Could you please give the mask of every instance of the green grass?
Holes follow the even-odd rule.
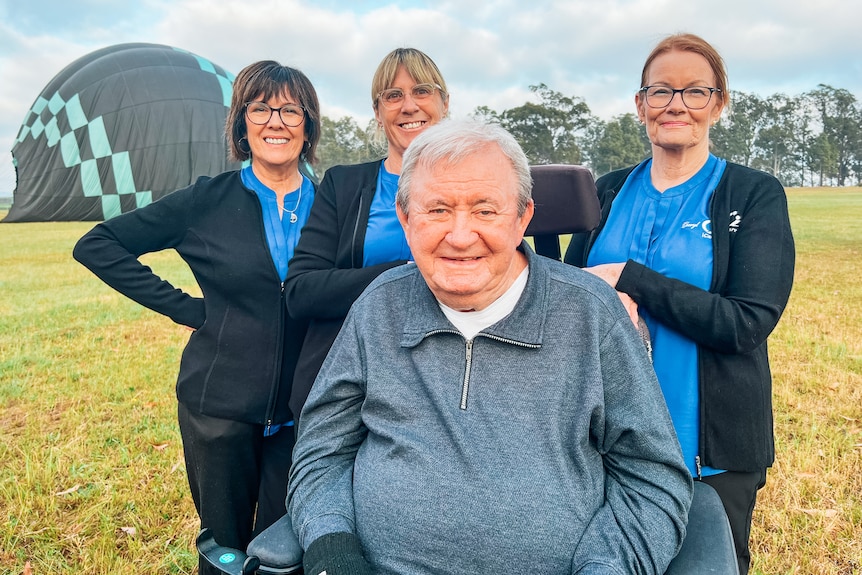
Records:
[[[174,384],[179,357],[188,331],[112,292],[71,258],[71,247],[92,223],[0,224],[0,406],[0,522],[0,573],[21,573],[29,560],[33,573],[191,573],[197,562],[191,544],[198,528],[185,481],[179,434],[175,422]],[[147,259],[159,272],[183,285],[194,286],[189,270],[172,254],[160,254]]]
[[[0,224],[0,574],[22,574],[28,562],[33,574],[91,574],[192,573],[197,567],[192,543],[198,528],[186,481],[176,417],[174,386],[179,356],[190,332],[112,292],[70,257],[73,244],[93,224],[85,223]],[[809,575],[862,575],[862,282],[862,189],[789,190],[792,222],[798,249],[796,281],[788,310],[770,341],[775,387],[777,460],[755,510],[752,538],[754,574]],[[190,272],[173,253],[148,256],[145,261],[178,285],[195,290]]]
[[[862,573],[862,285],[859,281],[862,265],[862,189],[798,189],[789,192],[791,220],[797,245],[797,265],[794,288],[787,311],[770,341],[774,383],[777,458],[755,512],[755,523],[752,536],[756,566],[764,573],[852,575]]]

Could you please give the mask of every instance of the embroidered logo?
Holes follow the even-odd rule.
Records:
[[[682,225],[682,230],[689,230],[700,231],[702,238],[707,239],[712,239],[711,220],[707,220],[695,222],[684,221]]]
[[[735,210],[730,213],[730,218],[731,220],[729,226],[729,232],[734,233],[738,231],[742,218],[741,214],[736,210]]]

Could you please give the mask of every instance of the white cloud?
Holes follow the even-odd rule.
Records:
[[[333,117],[350,114],[362,123],[371,118],[370,80],[378,61],[394,47],[411,46],[424,50],[439,64],[452,92],[451,114],[464,116],[481,104],[499,110],[521,104],[531,96],[527,86],[542,83],[563,94],[582,97],[596,115],[605,118],[633,110],[632,96],[638,82],[642,62],[654,43],[669,32],[690,31],[703,36],[719,49],[727,62],[732,89],[768,95],[778,92],[797,94],[814,88],[820,82],[849,90],[862,100],[862,36],[857,32],[861,8],[855,0],[819,0],[815,3],[798,0],[728,0],[712,5],[682,0],[532,0],[461,0],[393,2],[382,0],[355,3],[342,0],[261,0],[254,4],[220,0],[148,0],[133,4],[86,0],[73,3],[50,0],[39,4],[4,2],[0,4],[0,151],[10,149],[28,107],[53,76],[75,59],[100,47],[127,42],[156,42],[189,50],[235,73],[254,60],[271,59],[303,69],[318,89],[324,113]]]

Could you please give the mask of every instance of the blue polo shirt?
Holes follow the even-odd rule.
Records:
[[[395,200],[399,179],[399,175],[387,172],[382,160],[378,175],[377,188],[371,204],[363,249],[363,267],[368,267],[373,265],[401,260],[412,260],[411,252],[406,240],[403,229],[397,218],[395,207]]]
[[[713,264],[712,229],[709,211],[712,196],[727,163],[710,154],[706,163],[690,180],[660,193],[652,184],[650,176],[651,159],[646,160],[632,171],[612,205],[607,222],[588,256],[587,266],[633,260],[665,276],[708,290],[711,284]],[[656,320],[643,308],[638,309],[648,327],[652,338],[654,367],[681,445],[686,464],[694,477],[698,476],[699,432],[700,426],[697,346],[694,342]],[[723,471],[703,466],[699,471],[703,477]]]
[[[302,229],[309,216],[315,193],[313,183],[304,175],[299,189],[285,196],[283,202],[283,213],[278,207],[275,192],[260,181],[254,173],[250,164],[241,170],[241,178],[244,185],[256,193],[262,208],[263,222],[270,252],[281,281],[285,280],[288,268],[288,263],[292,257]],[[296,221],[292,221],[291,214],[296,215]]]

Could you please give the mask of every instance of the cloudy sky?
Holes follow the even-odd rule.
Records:
[[[334,118],[349,114],[363,123],[370,118],[370,79],[380,59],[394,47],[418,47],[435,59],[450,87],[452,116],[467,115],[481,104],[500,111],[531,99],[529,86],[542,83],[566,95],[583,97],[595,115],[606,119],[633,110],[632,100],[644,58],[657,40],[670,33],[690,30],[714,44],[726,59],[731,88],[765,96],[780,92],[795,95],[813,89],[820,83],[846,89],[862,100],[862,37],[859,26],[862,4],[856,0],[731,0],[705,2],[694,0],[444,0],[434,1],[258,0],[252,3],[227,0],[142,0],[126,3],[109,0],[0,0],[0,195],[10,195],[14,182],[10,150],[27,110],[53,76],[77,58],[102,47],[127,42],[161,43],[191,51],[235,73],[254,60],[271,59],[302,69],[317,87],[324,115]]]

